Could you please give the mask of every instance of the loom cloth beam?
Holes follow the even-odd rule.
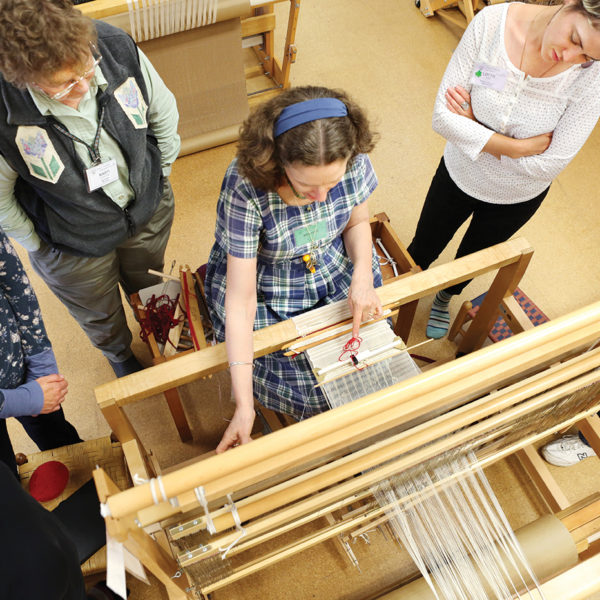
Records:
[[[547,515],[514,532],[523,550],[528,562],[539,581],[545,580],[577,564],[578,556],[574,541],[568,530],[561,521],[552,515]],[[436,597],[422,577],[388,594],[381,596],[378,600],[435,600]],[[511,579],[515,582],[519,581],[517,574],[509,565]],[[600,585],[600,577],[596,573],[596,586]],[[566,596],[560,600],[568,600]],[[526,584],[531,585],[530,579]]]

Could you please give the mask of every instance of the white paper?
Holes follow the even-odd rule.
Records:
[[[107,541],[106,545],[107,553],[107,573],[106,582],[108,587],[114,592],[123,598],[127,597],[124,550],[123,544],[111,537],[107,530]]]

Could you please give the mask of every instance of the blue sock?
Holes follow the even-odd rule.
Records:
[[[450,320],[448,307],[452,295],[442,290],[435,295],[427,325],[426,333],[427,337],[437,339],[444,337],[447,334]]]

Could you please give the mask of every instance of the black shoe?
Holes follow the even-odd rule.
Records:
[[[122,377],[139,371],[144,368],[139,362],[134,354],[123,362],[115,362],[108,360],[111,366],[117,377]]]

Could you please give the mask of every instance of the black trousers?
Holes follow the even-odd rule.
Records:
[[[29,436],[42,451],[80,442],[82,441],[74,427],[66,419],[61,407],[58,411],[46,414],[41,414],[36,417],[31,416],[17,417],[19,421]],[[18,473],[14,455],[14,451],[8,433],[5,419],[0,419],[0,460],[9,466],[18,478]]]
[[[15,479],[6,465],[0,463],[0,549],[2,557],[0,561],[0,599],[5,600],[83,600],[87,597],[76,548],[55,516],[44,508],[25,491]]]
[[[458,258],[508,240],[530,219],[537,210],[548,192],[549,188],[533,199],[515,204],[494,204],[478,200],[461,191],[451,178],[442,158],[428,192],[418,223],[414,238],[408,247],[408,251],[417,264],[423,269],[427,269],[445,248],[461,225],[472,215],[472,219],[459,246],[456,256]],[[458,295],[470,281],[466,281],[450,287],[444,291],[452,295]]]

